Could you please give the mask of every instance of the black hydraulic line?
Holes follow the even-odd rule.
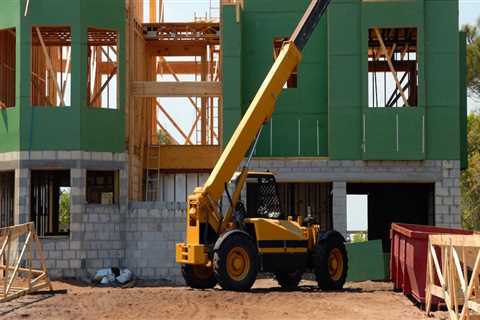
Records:
[[[302,51],[308,41],[313,33],[321,18],[324,14],[331,0],[312,0],[308,8],[291,37],[290,41],[294,43],[298,50]]]

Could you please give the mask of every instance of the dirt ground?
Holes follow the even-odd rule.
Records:
[[[0,304],[0,319],[171,319],[253,319],[257,320],[268,319],[316,319],[359,320],[364,319],[375,320],[379,319],[404,320],[426,319],[424,313],[400,293],[393,292],[391,284],[374,282],[352,283],[347,284],[343,292],[322,292],[317,290],[312,281],[303,281],[299,290],[291,292],[282,291],[273,280],[263,279],[257,281],[252,292],[246,293],[227,292],[216,289],[203,291],[180,287],[165,287],[145,286],[126,289],[93,287],[79,283],[54,282],[54,290],[66,289],[66,293],[33,295],[23,297],[11,302]],[[447,319],[446,313],[438,312],[433,319]]]

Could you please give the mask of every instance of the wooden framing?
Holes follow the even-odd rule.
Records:
[[[430,314],[432,299],[436,297],[444,300],[447,307],[450,320],[480,319],[480,287],[479,283],[480,269],[480,235],[477,234],[473,235],[430,235],[428,247],[426,289],[426,314]]]
[[[191,145],[187,146],[179,145],[168,145],[160,146],[150,146],[150,154],[155,155],[159,155],[159,159],[152,157],[147,161],[147,169],[152,170],[158,170],[171,172],[200,171],[211,170],[220,156],[221,152],[220,146],[213,146]],[[191,160],[195,158],[195,162]]]
[[[389,67],[395,82],[395,83],[405,105],[405,106],[409,106],[409,104],[406,95],[402,86],[398,78],[398,76],[392,62],[391,55],[389,54],[384,42],[381,34],[378,28],[375,28],[374,30],[378,40],[386,58]],[[393,49],[392,52],[393,54]]]
[[[222,101],[220,47],[220,22],[212,20],[196,20],[192,22],[164,23],[163,0],[150,0],[142,1],[126,0],[127,7],[126,62],[127,83],[126,88],[126,121],[129,168],[129,199],[134,200],[145,200],[150,193],[148,187],[158,185],[158,181],[151,181],[151,177],[159,177],[162,170],[175,171],[182,170],[193,171],[197,170],[206,171],[211,170],[220,154],[221,146],[221,107]],[[171,100],[162,98],[178,98],[179,107],[193,107],[193,117],[186,123],[175,117],[172,109]],[[191,162],[192,156],[198,159],[200,155],[202,160]],[[101,67],[106,71],[112,66],[105,65]],[[159,133],[168,138],[160,140]]]
[[[33,223],[29,223],[0,229],[0,268],[1,272],[0,285],[0,302],[5,302],[30,293],[46,288],[53,290],[47,271],[42,245],[36,233]],[[40,269],[34,269],[33,264],[33,253],[34,249],[40,265]]]
[[[220,82],[198,81],[172,82],[137,81],[132,83],[132,95],[135,97],[202,97],[221,96],[222,94]]]

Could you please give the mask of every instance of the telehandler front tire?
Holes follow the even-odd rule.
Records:
[[[318,285],[323,291],[341,290],[345,284],[348,270],[348,259],[343,236],[339,233],[335,231],[331,231],[326,234],[326,236],[319,240],[314,249],[313,255],[314,271]]]
[[[214,275],[213,269],[204,266],[190,265],[182,265],[181,269],[182,275],[187,285],[192,288],[197,289],[210,289],[214,287],[218,283]]]
[[[222,288],[226,290],[237,291],[249,291],[253,285],[256,279],[258,271],[258,257],[256,247],[253,241],[246,234],[239,232],[235,232],[224,238],[220,238],[215,246],[214,256],[213,261],[215,277]]]

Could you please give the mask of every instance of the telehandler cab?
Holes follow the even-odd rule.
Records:
[[[330,0],[313,0],[290,39],[285,42],[279,55],[248,109],[239,124],[204,186],[196,188],[193,194],[188,197],[185,242],[176,244],[176,260],[182,267],[182,273],[186,282],[189,287],[203,289],[212,288],[218,283],[224,290],[247,291],[254,285],[258,271],[272,273],[283,288],[293,288],[299,285],[303,273],[310,270],[314,272],[320,288],[324,290],[337,290],[342,288],[346,280],[348,264],[343,235],[335,231],[320,232],[320,227],[311,217],[287,216],[282,210],[275,178],[271,172],[249,172],[248,167],[260,135],[262,126],[270,119],[274,110],[276,98],[301,59],[301,52],[328,7]],[[254,179],[257,187],[257,203],[255,212],[247,212],[241,198],[241,192],[248,180]],[[223,212],[220,199],[225,195],[228,200],[228,209]],[[235,170],[239,167],[250,147],[250,151],[241,172],[235,174]],[[228,187],[233,185],[233,193]]]

